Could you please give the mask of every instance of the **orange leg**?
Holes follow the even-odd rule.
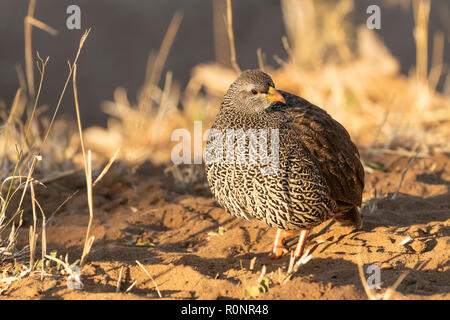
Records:
[[[300,233],[298,243],[296,249],[294,253],[294,257],[296,258],[300,258],[303,254],[305,244],[309,229],[302,229]]]
[[[272,251],[269,256],[270,259],[278,259],[288,252],[288,250],[284,245],[284,240],[285,238],[293,235],[293,233],[285,230],[278,229],[277,232],[273,245]]]

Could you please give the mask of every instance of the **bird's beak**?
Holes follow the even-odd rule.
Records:
[[[268,96],[262,100],[278,101],[279,102],[286,103],[286,102],[282,94],[273,87],[269,87],[268,94]]]

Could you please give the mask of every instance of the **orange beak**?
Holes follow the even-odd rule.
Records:
[[[270,87],[268,92],[269,96],[264,99],[265,100],[276,101],[284,103],[286,103],[286,102],[282,94],[276,90],[272,87]]]

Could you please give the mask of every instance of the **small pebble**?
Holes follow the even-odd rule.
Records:
[[[410,246],[415,252],[420,253],[425,252],[427,248],[427,243],[423,241],[418,240],[414,240],[410,245]]]

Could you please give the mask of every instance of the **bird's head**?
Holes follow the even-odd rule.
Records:
[[[246,70],[240,74],[240,76],[232,83],[225,96],[228,105],[232,107],[243,111],[252,113],[255,112],[260,112],[269,108],[275,103],[286,103],[285,99],[281,93],[275,89],[274,83],[270,76],[259,70]]]

